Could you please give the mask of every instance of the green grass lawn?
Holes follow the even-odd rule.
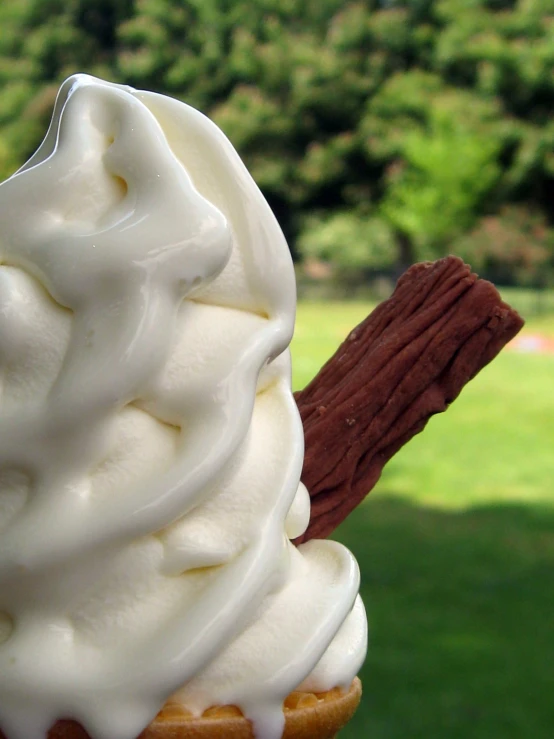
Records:
[[[363,672],[364,696],[361,709],[340,739],[550,739],[554,734],[554,434],[554,355],[520,354],[506,350],[469,385],[447,413],[432,418],[426,429],[392,460],[372,494],[341,527],[336,535],[356,554],[362,571],[362,590],[370,624],[370,648]],[[368,304],[300,304],[293,348],[294,384],[300,388],[311,378],[352,327],[370,311]],[[525,330],[554,336],[553,317],[533,317]]]

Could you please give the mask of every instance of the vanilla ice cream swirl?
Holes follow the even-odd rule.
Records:
[[[210,120],[179,101],[77,74],[62,85],[46,140],[25,166],[0,186],[0,727],[9,739],[43,739],[57,718],[78,720],[94,739],[135,739],[171,696],[196,714],[216,704],[237,704],[251,720],[259,739],[279,739],[283,727],[282,700],[293,689],[322,690],[350,683],[366,655],[366,619],[358,594],[359,570],[348,550],[333,542],[312,541],[296,549],[289,540],[306,530],[310,498],[299,480],[303,457],[302,425],[292,396],[288,348],[296,312],[294,275],[287,245],[270,209],[228,140]]]

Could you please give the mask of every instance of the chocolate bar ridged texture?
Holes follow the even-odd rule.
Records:
[[[493,284],[477,277],[461,259],[450,256],[436,261],[415,264],[401,276],[391,297],[382,303],[352,331],[337,351],[305,389],[295,394],[304,426],[306,449],[302,479],[311,495],[312,513],[308,530],[295,543],[328,536],[364,498],[376,483],[386,462],[408,441],[424,427],[431,416],[445,410],[463,388],[521,329],[524,320],[504,302]]]

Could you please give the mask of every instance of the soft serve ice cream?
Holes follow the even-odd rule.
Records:
[[[283,729],[282,699],[295,688],[319,691],[350,684],[366,654],[366,619],[358,593],[358,568],[348,550],[331,541],[312,541],[296,549],[289,541],[306,530],[310,498],[299,480],[303,457],[303,430],[291,390],[288,346],[293,328],[295,305],[294,275],[287,245],[270,209],[226,137],[204,115],[176,100],[80,75],[65,81],[58,96],[52,122],[42,146],[23,168],[0,187],[0,727],[9,739],[42,739],[57,718],[75,718],[94,739],[135,739],[171,695],[196,714],[213,705],[237,704],[263,739],[278,739]]]

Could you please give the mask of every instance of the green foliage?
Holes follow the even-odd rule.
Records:
[[[454,244],[454,249],[457,254],[472,264],[473,267],[488,274],[502,285],[514,281],[521,285],[547,286],[551,282],[554,265],[554,230],[549,228],[544,215],[531,206],[522,206],[506,205],[497,214],[484,217],[471,231],[462,235]]]
[[[393,267],[395,263],[394,234],[385,220],[375,216],[362,216],[354,212],[342,211],[327,217],[323,215],[313,215],[307,218],[299,237],[299,249],[304,257],[334,264],[338,269],[342,278],[349,282],[363,281],[372,270],[380,270]]]
[[[529,208],[551,228],[554,191],[554,25],[554,0],[398,0],[386,4],[368,0],[110,0],[10,0],[0,5],[0,176],[7,176],[33,151],[45,130],[57,87],[63,78],[77,70],[167,93],[191,103],[213,117],[234,142],[277,213],[294,250],[328,262],[341,272],[345,262],[366,269],[437,255],[487,217],[496,217],[505,207]],[[363,241],[345,251],[337,246],[347,234]],[[318,250],[316,236],[324,242]]]
[[[451,117],[445,110],[432,109],[429,125],[423,130],[413,130],[403,136],[401,147],[404,165],[389,171],[389,185],[381,205],[381,210],[390,223],[409,238],[417,251],[418,257],[433,258],[444,254],[445,247],[455,236],[465,231],[472,225],[481,204],[499,176],[499,168],[496,162],[499,146],[498,140],[479,135],[458,118]]]

